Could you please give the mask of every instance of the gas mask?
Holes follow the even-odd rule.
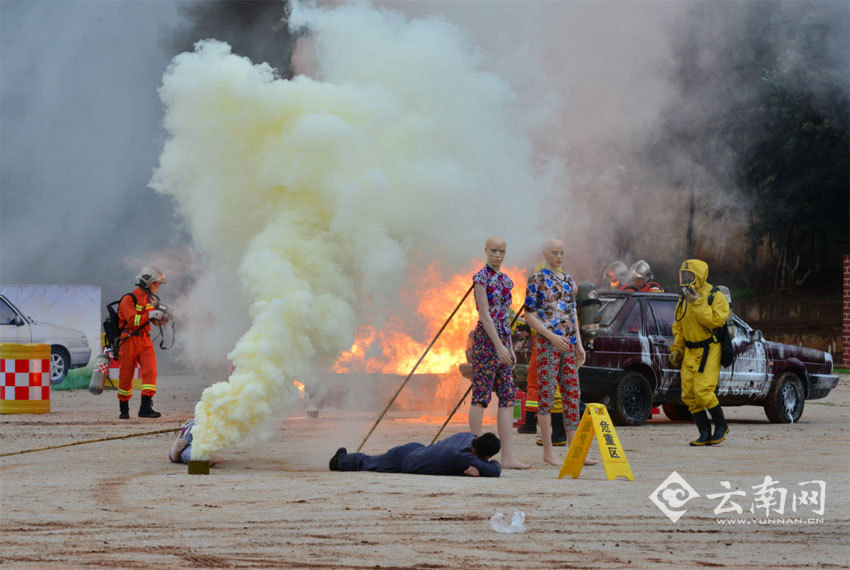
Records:
[[[679,284],[683,294],[687,297],[695,296],[696,292],[694,288],[694,284],[696,279],[694,272],[687,270],[679,270]]]

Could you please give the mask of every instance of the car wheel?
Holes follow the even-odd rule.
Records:
[[[627,372],[617,385],[615,396],[614,408],[612,412],[612,419],[616,425],[637,426],[648,420],[651,412],[652,396],[650,385],[642,374],[635,372]]]
[[[677,421],[688,421],[692,420],[692,416],[687,406],[686,405],[662,404],[662,409],[664,413],[670,420]]]
[[[70,368],[70,357],[67,351],[62,346],[51,346],[51,385],[61,384],[66,378]]]
[[[804,394],[802,382],[794,372],[786,371],[781,376],[771,392],[766,405],[764,407],[765,413],[771,423],[793,423],[799,420],[802,414],[804,406]]]

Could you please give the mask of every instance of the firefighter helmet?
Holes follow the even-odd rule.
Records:
[[[158,282],[163,284],[167,283],[165,276],[159,269],[153,266],[144,266],[136,278],[137,284],[144,289],[148,289],[154,283]]]
[[[653,274],[649,264],[643,260],[639,260],[632,265],[629,271],[630,275],[630,282],[636,279],[641,279],[645,282],[651,281],[653,277]]]
[[[612,288],[617,289],[627,281],[629,275],[627,266],[621,261],[615,261],[608,265],[605,270],[603,276],[603,281]]]

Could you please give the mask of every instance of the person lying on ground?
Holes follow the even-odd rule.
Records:
[[[495,434],[488,432],[477,436],[470,432],[461,432],[434,444],[426,446],[420,443],[410,443],[394,447],[383,454],[372,456],[362,453],[348,453],[345,448],[339,448],[328,464],[331,471],[373,471],[391,473],[407,473],[433,475],[463,475],[473,477],[500,477],[501,465],[490,458],[500,451],[501,445],[499,438]]]
[[[191,456],[192,443],[193,439],[191,431],[195,423],[194,419],[190,419],[183,424],[181,431],[171,448],[168,455],[169,460],[174,463],[183,463],[188,464],[190,460]],[[210,467],[216,464],[220,461],[215,458],[210,458]]]

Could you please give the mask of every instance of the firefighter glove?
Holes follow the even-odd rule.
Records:
[[[155,310],[149,311],[148,316],[150,320],[163,320],[166,318],[166,314],[161,310],[157,309]]]
[[[678,350],[671,350],[669,357],[669,360],[672,365],[677,368],[681,367],[683,357],[682,353]]]

